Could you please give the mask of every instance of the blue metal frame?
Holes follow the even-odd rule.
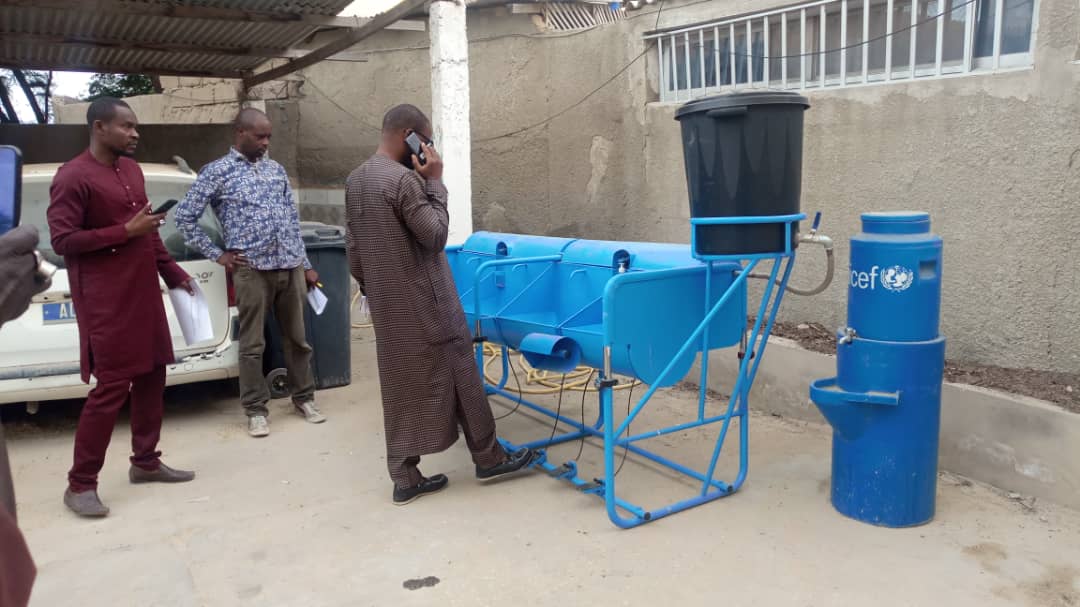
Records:
[[[477,337],[483,337],[479,334],[482,321],[485,319],[481,311],[480,284],[486,271],[505,265],[522,265],[532,263],[549,263],[556,262],[562,259],[561,255],[536,256],[535,257],[494,259],[480,264],[475,271],[472,291],[473,295]],[[476,360],[482,375],[484,367],[482,342],[476,347]],[[499,385],[500,388],[504,387],[507,380],[508,365],[504,356],[503,369],[503,375]]]
[[[720,225],[736,225],[785,223],[785,251],[778,253],[766,253],[742,255],[700,255],[697,248],[696,237],[697,230],[691,228],[691,249],[695,257],[703,261],[735,261],[773,259],[779,255],[788,256],[795,255],[792,246],[792,225],[806,218],[805,214],[800,213],[788,215],[767,216],[723,217],[698,217],[689,219],[692,228],[699,226]]]
[[[631,528],[733,494],[743,485],[748,472],[749,393],[763,356],[794,264],[795,252],[791,247],[792,226],[806,217],[802,214],[780,216],[690,219],[693,225],[719,225],[784,223],[787,236],[785,251],[747,255],[703,256],[694,255],[709,265],[705,275],[706,313],[697,327],[621,424],[613,424],[614,382],[609,369],[600,369],[597,380],[601,413],[593,426],[566,417],[507,390],[509,348],[502,346],[502,376],[498,384],[485,386],[489,393],[499,395],[569,426],[572,430],[551,439],[546,438],[518,445],[502,440],[508,451],[528,446],[539,451],[533,465],[585,492],[603,497],[610,520],[620,528]],[[742,354],[738,372],[726,411],[721,415],[705,417],[705,408],[709,367],[708,328],[713,319],[759,264],[767,260],[773,261],[768,283],[764,290],[746,350]],[[623,436],[685,353],[699,342],[702,348],[699,401],[695,420],[631,436]],[[616,493],[615,454],[621,448],[702,483],[700,492],[685,499],[651,510],[620,498]],[[723,423],[707,469],[701,472],[650,451],[636,444],[647,439],[717,423]],[[557,466],[548,460],[545,447],[590,437],[599,437],[603,441],[604,477],[590,482],[581,479],[574,460]],[[737,418],[739,422],[739,470],[734,482],[727,483],[713,478],[732,420]],[[739,261],[745,267],[723,294],[714,301],[711,286],[714,261]],[[482,272],[500,264],[501,260],[482,264],[475,273],[476,284],[480,281]],[[477,343],[476,356],[483,377],[483,343]],[[550,257],[511,260],[506,263],[548,262]],[[612,344],[611,328],[604,322],[604,343]],[[483,318],[477,297],[475,312],[477,320]],[[610,305],[610,298],[605,294],[605,306]],[[664,273],[660,270],[646,274]]]

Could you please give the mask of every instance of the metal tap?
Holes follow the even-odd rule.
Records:
[[[852,327],[848,327],[843,330],[843,335],[838,341],[838,345],[848,344],[852,343],[857,336],[856,332]]]

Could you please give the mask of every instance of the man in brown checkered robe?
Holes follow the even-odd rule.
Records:
[[[443,163],[431,144],[431,123],[419,109],[405,104],[386,113],[378,152],[348,176],[346,200],[350,270],[368,299],[375,335],[384,414],[388,465],[394,485],[393,503],[403,504],[446,487],[447,478],[440,474],[425,479],[417,468],[421,455],[442,452],[457,441],[459,425],[476,465],[476,476],[483,481],[520,470],[529,464],[533,455],[526,448],[508,455],[497,441],[495,423],[473,352],[471,337],[444,250],[448,233],[447,190],[441,180]],[[406,142],[412,134],[421,147],[422,161]]]

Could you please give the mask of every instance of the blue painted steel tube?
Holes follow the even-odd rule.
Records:
[[[702,339],[701,370],[699,384],[698,420],[701,421],[705,419],[705,410],[707,391],[708,368],[709,362],[709,333],[708,324],[702,333]],[[711,309],[712,291],[711,289],[712,285],[711,277],[713,269],[713,262],[709,261],[707,265],[705,287],[705,310]]]
[[[602,416],[594,427],[586,426],[574,420],[559,416],[547,409],[522,398],[522,405],[572,426],[579,431],[561,435],[551,441],[545,439],[519,445],[532,448],[540,448],[551,445],[577,440],[584,436],[593,436],[604,437],[605,433],[597,427],[604,421]],[[629,450],[636,454],[661,464],[697,480],[704,480],[706,477],[700,473],[671,460],[634,445],[629,445]],[[698,422],[692,422],[671,428],[642,435],[628,439],[617,439],[613,441],[615,447],[626,447],[631,440],[640,440],[712,423],[724,418],[717,417],[706,420],[705,424]],[[723,488],[729,486],[719,481],[713,481],[716,487]],[[503,397],[509,397],[509,393],[500,393]]]
[[[634,520],[623,518],[618,512],[615,491],[614,436],[612,423],[606,423],[604,429],[604,493],[605,503],[609,518],[613,523],[622,528],[634,526]],[[613,420],[613,387],[602,383],[599,391],[600,399],[600,406],[603,417],[607,420]],[[601,371],[600,382],[606,382],[609,378]]]
[[[595,428],[585,425],[578,421],[553,412],[545,407],[533,403],[526,399],[517,396],[504,389],[495,389],[494,393],[514,401],[515,403],[519,402],[525,407],[553,418],[578,430],[585,431],[593,430]]]
[[[732,413],[736,408],[736,404],[741,402],[743,393],[748,393],[748,385],[746,373],[750,360],[752,356],[748,352],[740,363],[738,375],[733,393],[729,401],[729,407],[707,471],[706,478],[712,480],[718,459],[730,425]],[[768,303],[771,298],[780,264],[778,259],[773,265],[770,275],[755,322],[750,342],[754,346],[751,351],[755,351],[760,329],[764,319],[764,315]],[[744,271],[739,278],[747,277],[751,270],[752,266]],[[740,472],[745,462],[744,458],[740,456]],[[703,484],[702,495],[708,490],[708,484]],[[743,453],[742,448],[739,455]]]
[[[650,270],[647,272],[629,272],[619,275],[619,279],[622,284],[627,284],[635,282],[651,282],[668,278],[699,274],[704,271],[704,267],[696,265],[657,270]],[[605,316],[614,312],[610,308],[614,301],[608,290],[611,288],[609,283],[605,288],[603,300],[604,300],[604,310]]]
[[[772,331],[782,298],[788,284],[794,265],[794,257],[786,259],[786,267],[775,299],[772,304],[772,308],[768,316],[768,320],[764,332],[764,341],[761,347],[761,351],[755,358],[749,377],[749,382],[751,385],[754,380],[766,346],[768,337]],[[777,263],[779,266],[779,259]]]
[[[733,490],[724,490],[720,490],[693,497],[659,509],[650,511],[650,521],[655,520],[701,505],[705,503],[731,495]]]
[[[702,481],[706,481],[707,477],[701,473],[681,464],[635,445],[628,445],[630,452],[631,452],[663,465],[696,480]],[[711,481],[710,484],[719,488],[728,488],[727,484],[720,481]]]
[[[540,256],[528,258],[502,258],[489,261],[483,263],[478,266],[474,273],[473,285],[474,309],[477,321],[483,318],[480,308],[480,283],[483,277],[482,273],[496,267],[508,265],[521,265],[535,263],[544,263],[557,262],[562,259],[562,255],[551,255],[547,256]]]
[[[657,379],[619,427],[615,434],[620,435],[624,433],[627,427],[638,414],[664,381],[678,362],[686,353],[727,302],[738,289],[739,284],[745,281],[756,265],[757,261],[752,261],[748,267],[736,277],[725,293],[713,307],[660,374]],[[608,333],[609,329],[605,323],[605,343],[612,343],[612,338]],[[605,297],[605,313],[610,312],[607,308],[609,298]]]
[[[783,251],[745,255],[741,254],[713,255],[699,254],[696,240],[697,234],[697,229],[691,229],[691,249],[697,259],[704,261],[739,261],[775,259],[777,255],[789,256],[794,254],[791,236],[792,224],[807,218],[804,213],[770,216],[726,217],[695,217],[690,219],[691,226],[730,225],[763,224],[785,223],[785,245]]]
[[[610,520],[620,528],[634,527],[734,493],[745,480],[748,466],[748,397],[793,266],[793,252],[723,257],[725,261],[745,260],[742,269],[725,289],[716,286],[721,277],[713,279],[717,259],[699,257],[705,264],[622,274],[608,282],[602,299],[604,359],[609,362],[614,329],[608,320],[617,308],[613,287],[629,283],[644,284],[677,276],[691,276],[700,289],[700,273],[704,271],[705,300],[701,318],[670,360],[658,361],[656,369],[663,369],[621,424],[614,424],[614,387],[608,362],[598,378],[600,412],[596,424],[591,426],[506,390],[512,369],[508,349],[503,345],[501,379],[485,383],[488,390],[567,426],[554,439],[536,440],[525,445],[539,450],[542,455],[535,465],[587,493],[603,495]],[[721,311],[745,290],[750,273],[765,259],[775,262],[752,328],[751,346],[740,366],[733,393],[723,414],[707,416],[707,381],[710,368],[709,338],[716,339],[714,326]],[[620,447],[646,461],[703,483],[701,493],[650,512],[619,497],[615,475]],[[640,414],[662,384],[678,373],[676,369],[695,347],[701,347],[701,385],[696,416],[690,413],[691,421],[660,429],[629,435],[630,425]],[[724,423],[706,474],[646,449],[641,441],[719,422]],[[565,255],[557,254],[523,258],[497,258],[480,264],[472,273],[475,320],[486,324],[481,330],[499,339],[501,315],[519,298],[516,292],[503,294],[498,303],[483,298],[485,282],[495,268],[528,264],[550,264],[556,268]],[[603,439],[604,474],[596,483],[581,480],[573,461],[559,466],[547,461],[545,447],[581,440],[593,435]],[[734,484],[712,479],[733,417],[740,417],[739,473]],[[705,225],[769,223],[784,223],[789,238],[796,228],[790,225],[805,216],[797,215],[775,217],[702,218],[694,223]],[[477,347],[477,364],[483,369],[483,345]],[[524,282],[513,282],[519,287],[536,280],[531,270]],[[550,271],[541,267],[540,276],[552,277]],[[722,280],[729,280],[726,269]]]
[[[474,272],[473,280],[474,313],[478,324],[483,318],[480,302],[480,283],[482,279],[482,273],[492,268],[507,265],[517,265],[531,263],[557,262],[562,259],[562,255],[553,255],[527,258],[502,258],[488,261],[479,265]],[[482,377],[484,372],[483,355],[483,342],[477,342],[475,346],[475,356],[477,365]],[[507,371],[504,351],[504,380]],[[483,336],[475,335],[479,338]]]
[[[499,390],[504,389],[508,381],[510,372],[509,365],[509,348],[505,345],[501,347],[501,361],[502,373],[499,384],[495,388]],[[481,377],[483,378],[483,373],[481,373]]]
[[[482,381],[484,376],[484,362],[483,343],[477,340],[474,344],[474,356]]]
[[[588,428],[587,430],[558,435],[551,439],[543,439],[522,444],[521,447],[526,447],[531,449],[544,448],[581,439],[582,437],[599,436],[600,432]]]
[[[783,277],[776,294],[763,335],[760,348],[757,353],[748,378],[744,386],[744,391],[741,402],[742,416],[740,423],[740,461],[742,462],[739,473],[734,483],[736,491],[744,483],[748,473],[749,459],[748,447],[749,441],[749,390],[756,378],[756,374],[768,344],[768,338],[771,334],[780,305],[794,266],[795,259],[793,256],[787,259]]]
[[[794,255],[791,236],[791,223],[796,223],[806,218],[804,213],[787,215],[771,216],[737,217],[703,217],[691,218],[689,223],[693,226],[785,223],[785,247],[783,251],[756,254],[710,255],[697,253],[698,249],[696,241],[697,229],[691,229],[691,248],[696,258],[702,261],[741,261],[775,259],[777,255],[789,256]]]
[[[805,213],[796,213],[798,214],[762,216],[742,216],[720,217],[693,217],[689,220],[691,225],[726,225],[749,224],[774,223],[788,223],[800,221],[806,218]]]
[[[615,497],[615,507],[627,511],[642,520],[645,516],[645,510],[638,506],[620,498]],[[576,474],[570,476],[560,477],[580,489],[585,489],[591,484],[583,480]],[[545,459],[538,464],[536,466],[550,473],[561,471],[561,467],[553,464]],[[523,446],[500,440],[501,443],[507,452],[512,452]]]
[[[699,427],[722,421],[728,417],[728,415],[721,415],[701,420],[699,420],[665,428],[660,430],[656,430],[618,439],[618,444],[622,445],[649,439],[681,431]]]

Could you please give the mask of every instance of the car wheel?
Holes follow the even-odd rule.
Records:
[[[268,373],[266,377],[267,384],[270,392],[271,398],[278,399],[288,397],[291,393],[287,375],[287,370],[283,368],[277,368]]]

